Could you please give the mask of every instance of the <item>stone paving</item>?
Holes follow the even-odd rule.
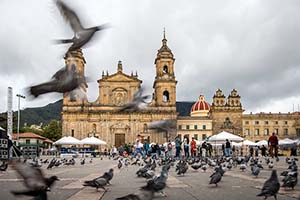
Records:
[[[80,165],[78,158],[75,166],[61,166],[49,170],[45,170],[43,165],[44,172],[47,176],[56,175],[61,179],[54,186],[51,192],[48,193],[48,199],[55,200],[110,200],[137,191],[139,187],[145,185],[146,181],[144,178],[137,178],[135,174],[139,166],[130,166],[117,169],[117,161],[106,159],[101,160],[98,158],[89,163],[89,158],[86,158],[87,163],[84,166]],[[230,171],[227,171],[220,182],[217,187],[208,184],[210,179],[209,177],[213,169],[209,169],[205,172],[193,170],[190,166],[187,173],[183,176],[178,176],[175,172],[175,168],[170,169],[167,185],[165,190],[166,198],[159,194],[155,194],[155,199],[169,200],[180,199],[188,200],[203,199],[209,200],[218,199],[230,200],[241,199],[264,199],[255,196],[260,192],[260,189],[265,181],[270,176],[271,170],[266,167],[261,172],[257,179],[251,176],[250,167],[244,172],[240,172],[239,168],[234,168]],[[26,200],[31,198],[25,197],[15,198],[9,191],[12,190],[22,190],[23,187],[22,180],[17,177],[15,172],[9,168],[6,172],[0,173],[0,199],[15,199]],[[115,168],[114,177],[111,182],[111,185],[107,186],[108,189],[106,193],[101,189],[98,190],[82,186],[83,182],[99,176],[110,168]],[[293,191],[281,188],[278,196],[278,200],[291,200],[300,199],[300,182]],[[278,175],[287,168],[283,158],[279,162],[275,162],[275,167],[278,171]],[[156,173],[160,173],[160,168],[156,168]],[[280,181],[283,178],[279,177]]]

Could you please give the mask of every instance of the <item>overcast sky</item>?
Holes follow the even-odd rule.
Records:
[[[191,0],[187,1],[177,0],[120,0],[116,1],[108,0],[65,0],[66,3],[77,11],[85,27],[110,23],[112,28],[97,34],[97,39],[87,48],[83,50],[86,62],[85,74],[93,80],[89,84],[88,97],[91,102],[95,101],[98,95],[98,86],[96,80],[101,78],[102,70],[108,70],[110,74],[116,73],[118,60],[123,62],[123,71],[128,74],[137,71],[139,76],[147,90],[151,95],[155,72],[154,61],[158,50],[161,46],[163,31],[165,26],[168,45],[176,58],[175,65],[175,74],[178,81],[177,88],[177,101],[196,101],[200,93],[204,94],[208,102],[212,104],[212,96],[219,87],[227,97],[233,88],[237,89],[242,98],[242,104],[246,112],[288,112],[293,111],[293,103],[296,111],[300,102],[300,0],[293,0],[278,1],[274,0],[210,1]],[[62,57],[69,45],[53,45],[52,40],[72,37],[73,33],[59,13],[53,0],[28,0],[24,1],[10,0],[0,0],[1,19],[0,40],[1,47],[0,52],[0,113],[7,110],[7,87],[13,87],[14,103],[13,108],[17,110],[17,93],[25,94],[26,87],[49,80],[52,75],[65,64]],[[60,99],[61,95],[53,94],[47,94],[42,97],[34,100],[27,98],[21,101],[21,108],[42,106]]]

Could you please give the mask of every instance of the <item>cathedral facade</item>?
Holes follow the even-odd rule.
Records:
[[[125,143],[133,143],[138,134],[142,136],[143,140],[147,140],[153,142],[163,143],[169,140],[173,140],[176,136],[194,138],[197,140],[203,140],[212,135],[223,131],[227,131],[253,141],[267,139],[274,131],[281,139],[286,137],[293,138],[300,137],[300,113],[275,113],[243,114],[244,110],[241,103],[241,97],[234,88],[227,97],[223,94],[222,90],[218,89],[213,96],[211,105],[205,101],[204,95],[200,95],[198,100],[191,106],[189,114],[184,116],[179,114],[178,110],[176,110],[176,79],[174,69],[175,58],[172,52],[167,45],[167,41],[164,34],[161,47],[158,51],[155,60],[155,65],[156,75],[153,84],[153,94],[149,107],[141,111],[131,112],[121,112],[120,110],[124,105],[132,100],[134,95],[142,86],[142,80],[138,79],[138,74],[125,74],[123,71],[123,66],[121,61],[118,62],[116,72],[112,74],[102,72],[102,77],[98,80],[99,88],[99,96],[95,102],[88,102],[86,95],[87,84],[82,84],[76,93],[66,93],[63,98],[62,121],[62,132],[63,136],[72,136],[78,139],[82,139],[89,136],[95,136],[107,142],[109,146],[119,146]],[[81,50],[71,52],[65,56],[65,60],[66,66],[75,66],[78,73],[84,76],[85,60]],[[177,123],[177,130],[171,133],[161,132],[150,130],[146,127],[152,122],[164,119],[175,119]]]
[[[162,42],[162,46],[158,51],[155,61],[156,76],[153,85],[154,90],[150,104],[145,110],[133,112],[120,112],[120,109],[127,103],[131,101],[135,93],[142,87],[142,83],[137,74],[128,75],[123,72],[123,66],[121,61],[118,62],[117,68],[117,72],[113,74],[103,73],[101,79],[98,80],[99,88],[99,96],[95,102],[88,102],[86,97],[82,99],[73,94],[64,94],[62,114],[62,130],[63,136],[72,136],[78,139],[82,139],[89,136],[93,136],[98,137],[105,141],[111,146],[119,146],[125,143],[133,143],[139,133],[147,141],[162,143],[175,137],[176,132],[170,133],[158,132],[147,128],[148,124],[155,121],[159,121],[163,119],[177,119],[176,106],[176,86],[177,82],[175,78],[174,67],[175,59],[172,52],[167,45],[167,40],[164,35]],[[65,58],[66,65],[73,65],[77,66],[77,72],[84,75],[84,69],[85,61],[81,51],[70,52]],[[79,90],[85,96],[87,85],[82,85]]]

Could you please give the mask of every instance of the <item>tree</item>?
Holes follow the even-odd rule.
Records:
[[[61,122],[60,124],[60,122],[56,120],[51,120],[49,124],[44,127],[43,130],[44,131],[43,136],[52,140],[55,141],[61,138],[62,134]]]

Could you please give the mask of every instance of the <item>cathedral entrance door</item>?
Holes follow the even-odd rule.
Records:
[[[116,148],[120,147],[120,146],[125,144],[125,134],[115,134],[115,147],[118,147]]]

